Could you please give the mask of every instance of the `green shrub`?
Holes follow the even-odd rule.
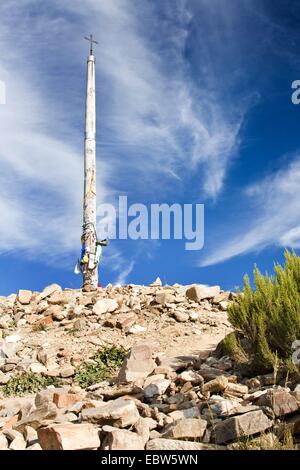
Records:
[[[292,352],[291,348],[293,341],[300,338],[300,259],[296,254],[285,251],[285,267],[276,264],[274,268],[275,272],[273,276],[264,275],[256,268],[254,272],[255,289],[251,288],[249,277],[245,275],[244,282],[244,291],[238,294],[237,300],[228,308],[229,319],[236,330],[225,338],[223,345],[225,353],[230,355],[235,361],[237,365],[243,368],[244,372],[255,373],[263,373],[272,371],[275,364],[286,367],[293,372],[299,371],[291,360]]]
[[[43,376],[39,374],[29,373],[25,373],[21,375],[17,375],[13,377],[4,385],[2,390],[5,396],[20,396],[28,394],[35,393],[45,388],[50,385],[59,385],[57,378]]]
[[[128,352],[124,347],[120,346],[111,346],[113,347],[106,346],[101,350],[97,352],[93,359],[97,361],[101,361],[104,365],[111,369],[115,369],[121,366]]]
[[[93,362],[85,362],[79,366],[76,372],[74,379],[83,389],[89,386],[102,381],[111,377],[116,370],[122,365],[124,359],[127,354],[127,350],[122,347],[115,346],[109,347],[107,346],[100,350],[91,358]]]

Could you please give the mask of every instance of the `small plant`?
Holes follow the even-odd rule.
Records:
[[[232,450],[239,450],[243,451],[254,450],[297,450],[291,432],[286,431],[281,441],[277,436],[272,433],[265,433],[258,437],[243,437],[237,442],[231,445]]]
[[[76,334],[76,332],[77,334],[79,330],[75,328],[70,328],[72,329],[67,330],[67,334],[71,336],[75,336]]]
[[[127,352],[123,347],[113,346],[111,347],[107,346],[100,350],[91,358],[93,362],[85,362],[79,366],[76,372],[74,380],[83,388],[86,388],[91,385],[109,378],[112,376],[116,369],[118,369],[122,364]]]
[[[36,323],[34,323],[32,327],[32,331],[35,332],[40,332],[47,331],[47,327],[44,323],[40,322]]]
[[[9,326],[11,328],[16,328],[17,327],[17,323],[15,319],[12,319]]]
[[[110,346],[105,346],[104,348],[97,353],[96,354],[93,358],[93,359],[97,361],[101,361],[104,365],[111,369],[115,369],[121,367],[122,364],[128,352],[124,347],[120,346],[116,346],[108,347]]]
[[[298,368],[292,363],[292,342],[300,338],[300,259],[296,254],[285,251],[286,262],[284,267],[278,264],[275,265],[275,276],[262,275],[256,267],[254,273],[255,289],[251,288],[249,278],[245,276],[243,293],[239,293],[236,301],[229,307],[228,312],[229,319],[236,330],[225,338],[223,345],[225,354],[229,354],[235,361],[237,365],[241,367],[245,373],[264,373],[272,371],[277,375],[278,371],[284,367],[292,372],[299,372]]]
[[[28,394],[35,393],[45,388],[50,385],[58,386],[59,384],[58,378],[43,376],[39,374],[29,373],[23,373],[25,374],[13,376],[3,387],[3,392],[5,396],[20,396]]]

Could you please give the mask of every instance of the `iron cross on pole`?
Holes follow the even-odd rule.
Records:
[[[90,55],[93,55],[93,44],[100,44],[95,40],[93,39],[93,35],[91,34],[90,33],[90,37],[85,37],[84,39],[88,40],[90,43]]]

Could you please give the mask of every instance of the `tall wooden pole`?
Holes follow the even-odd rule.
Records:
[[[84,159],[84,191],[83,214],[83,225],[82,244],[83,248],[82,265],[83,287],[91,286],[96,288],[98,284],[98,268],[96,256],[97,241],[96,228],[96,111],[95,76],[95,58],[93,52],[93,43],[96,43],[91,36],[87,38],[90,42],[90,53],[87,60],[87,78],[86,99],[85,122]]]

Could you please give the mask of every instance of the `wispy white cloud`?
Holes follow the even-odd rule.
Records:
[[[135,263],[134,261],[130,261],[127,266],[124,270],[120,272],[115,282],[115,284],[125,285],[129,276],[133,270]]]
[[[249,101],[238,100],[234,105],[224,102],[222,97],[226,82],[224,75],[221,79],[200,54],[192,59],[200,64],[194,73],[186,50],[192,28],[202,29],[195,15],[193,3],[180,0],[158,4],[163,11],[158,11],[147,2],[134,2],[126,0],[104,1],[88,0],[84,5],[79,0],[75,0],[68,5],[69,11],[81,15],[82,23],[94,31],[100,42],[98,50],[98,68],[101,78],[101,104],[100,125],[103,130],[101,146],[111,162],[117,160],[119,174],[127,171],[128,185],[122,184],[126,191],[134,181],[141,191],[150,188],[144,183],[152,180],[158,173],[168,184],[168,180],[189,177],[196,174],[201,166],[197,193],[215,199],[222,189],[230,161],[237,153],[241,123],[249,105]],[[215,34],[213,30],[207,29],[201,35],[201,44],[207,47],[206,54],[212,53],[210,36]],[[216,3],[214,9],[208,8],[205,2],[201,2],[209,18],[220,15]],[[221,17],[222,27],[227,28],[226,18]],[[127,156],[120,160],[120,153]]]
[[[300,154],[298,153],[290,158],[290,162],[286,168],[282,169],[246,189],[246,197],[250,200],[247,209],[247,216],[248,224],[241,226],[240,230],[234,236],[222,241],[219,245],[221,248],[215,249],[201,262],[201,266],[207,266],[223,262],[238,255],[262,249],[271,245],[275,245],[283,247],[296,248],[300,248]]]
[[[0,252],[21,249],[32,256],[64,256],[77,250],[81,224],[82,155],[82,134],[80,126],[83,109],[84,72],[82,63],[88,49],[82,38],[92,30],[99,41],[97,54],[99,143],[98,147],[99,177],[98,191],[99,203],[116,192],[135,192],[141,199],[146,191],[153,196],[171,190],[177,197],[177,184],[182,186],[191,176],[200,180],[194,196],[216,198],[222,189],[230,163],[239,146],[239,131],[250,100],[223,101],[224,90],[229,82],[228,77],[220,77],[211,56],[216,54],[218,60],[229,61],[235,54],[228,46],[224,59],[220,53],[222,41],[211,24],[217,15],[221,27],[227,34],[231,27],[224,9],[218,7],[218,2],[195,2],[206,11],[207,28],[202,32],[195,3],[178,0],[170,2],[158,2],[159,10],[150,2],[123,0],[75,0],[71,2],[26,0],[22,2],[10,0],[1,4],[0,49],[9,53],[0,56],[0,76],[7,84],[7,105],[0,108],[0,163],[2,172],[0,178],[0,204],[2,221],[0,231]],[[190,59],[188,51],[192,32],[201,35],[193,39],[194,58]],[[22,41],[17,44],[13,40],[16,29]],[[78,70],[81,74],[81,89],[78,84]],[[238,12],[230,11],[231,16],[238,17]],[[159,175],[159,185],[153,182]],[[230,75],[230,82],[238,79]]]
[[[7,95],[6,104],[0,107],[0,163],[1,167],[0,180],[0,253],[11,251],[22,252],[22,256],[38,258],[42,256],[49,261],[57,256],[66,257],[78,249],[80,243],[82,179],[83,163],[81,152],[82,145],[77,130],[72,129],[69,117],[73,105],[66,103],[65,108],[51,99],[43,82],[44,77],[37,64],[27,56],[36,41],[37,31],[42,25],[30,21],[30,13],[27,9],[35,3],[28,1],[21,6],[13,1],[0,6],[1,21],[0,32],[0,49],[10,52],[0,57],[0,78],[6,83]],[[9,39],[15,28],[14,23],[21,20],[22,44],[15,48]],[[48,36],[53,25],[51,18],[40,18],[44,26],[44,34]],[[99,184],[99,202],[105,198],[107,193],[104,184]],[[99,183],[105,178],[105,170],[99,179]],[[17,10],[9,9],[7,4],[17,7]]]

